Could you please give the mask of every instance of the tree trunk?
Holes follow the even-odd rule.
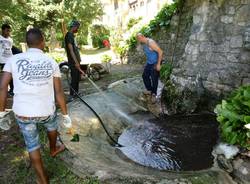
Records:
[[[64,38],[67,32],[67,27],[63,18],[61,24],[61,28]]]

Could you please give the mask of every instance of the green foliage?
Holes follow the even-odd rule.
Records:
[[[136,33],[133,33],[129,39],[127,41],[126,39],[127,46],[128,44],[129,49],[131,49],[135,48],[136,44],[137,44]]]
[[[7,22],[11,24],[13,29],[12,36],[15,42],[24,42],[25,35],[26,29],[29,25],[42,29],[44,32],[47,40],[51,38],[51,31],[52,27],[56,29],[56,32],[62,32],[62,27],[72,19],[76,19],[80,21],[81,25],[78,34],[77,40],[79,44],[83,44],[87,42],[88,28],[92,21],[97,18],[103,14],[102,6],[99,0],[14,0],[10,1],[5,0],[1,0],[0,7],[0,23]],[[63,36],[61,35],[56,36],[60,42]]]
[[[106,54],[105,53],[102,57],[101,61],[105,63],[107,63],[111,61],[112,59],[112,57],[110,55]]]
[[[121,62],[123,62],[123,60],[127,53],[128,49],[128,44],[125,44],[127,43],[123,41],[122,34],[122,30],[120,29],[115,29],[117,30],[112,30],[110,39],[112,47],[112,49],[115,53],[119,55]]]
[[[140,18],[131,18],[128,23],[127,26],[128,31],[130,29],[135,25],[141,20],[142,20],[142,17],[138,17]]]
[[[110,31],[105,27],[102,25],[93,25],[91,28],[91,35],[92,43],[93,47],[98,48],[102,48],[104,47],[103,42],[104,39],[108,40],[110,35]]]
[[[222,138],[226,141],[231,144],[237,144],[247,148],[250,149],[250,130],[243,126],[250,123],[250,86],[244,86],[242,87],[241,87],[237,90],[233,92],[231,96],[226,100],[222,100],[222,103],[217,105],[215,109],[215,113],[217,114],[217,120],[220,124],[220,126],[222,134]]]
[[[160,72],[160,78],[164,81],[170,80],[169,79],[172,72],[173,67],[172,66],[171,64],[167,63],[165,65],[164,63],[161,67]]]
[[[127,53],[128,49],[128,45],[121,45],[116,48],[116,53],[118,53],[121,59],[123,59]]]
[[[127,40],[130,49],[136,48],[135,47],[137,43],[135,37],[138,32],[139,34],[139,32],[148,37],[150,37],[155,33],[161,29],[165,29],[169,27],[172,16],[181,8],[183,4],[183,0],[176,0],[173,4],[169,5],[165,5],[161,10],[156,16],[153,20],[152,19],[148,25],[143,27],[138,31],[131,36],[128,41]]]

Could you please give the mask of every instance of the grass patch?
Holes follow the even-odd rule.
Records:
[[[5,149],[1,150],[0,159],[0,170],[2,171],[0,179],[0,183],[13,184],[32,184],[36,183],[36,177],[35,173],[33,169],[29,167],[29,159],[28,154],[24,146],[24,145],[21,133],[17,132],[17,128],[9,130],[12,132],[4,133],[9,136],[8,138],[8,143],[6,140]],[[58,157],[54,158],[50,157],[49,152],[47,134],[44,128],[39,126],[40,136],[40,142],[42,146],[41,149],[42,158],[47,172],[50,179],[50,184],[99,184],[98,178],[93,178],[89,177],[84,179],[80,178],[70,171],[66,164]]]

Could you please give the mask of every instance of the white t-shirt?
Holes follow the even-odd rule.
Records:
[[[6,38],[1,35],[0,36],[0,62],[1,64],[5,64],[8,59],[13,55],[12,52],[11,47],[12,49],[13,41],[10,37]]]
[[[5,65],[3,71],[12,73],[12,76],[14,84],[14,90],[13,109],[14,113],[20,116],[31,117],[40,117],[52,115],[55,111],[55,103],[54,92],[53,77],[61,77],[61,75],[58,64],[51,58],[44,54],[42,50],[34,48],[29,48],[27,52],[15,55],[10,58]]]

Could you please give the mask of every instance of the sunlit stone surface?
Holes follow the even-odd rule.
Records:
[[[84,100],[99,114],[110,134],[117,140],[120,135],[119,142],[125,146],[121,148],[114,147],[112,142],[107,136],[98,120],[92,112],[80,101],[76,100],[68,104],[69,109],[69,113],[73,121],[74,126],[80,136],[80,142],[71,142],[71,137],[66,132],[65,128],[61,127],[61,138],[69,151],[62,154],[62,158],[76,174],[82,177],[91,176],[97,176],[101,182],[112,183],[155,183],[168,183],[172,184],[180,182],[189,183],[192,181],[198,181],[205,184],[218,183],[220,180],[230,184],[232,180],[220,170],[212,169],[194,172],[176,172],[160,171],[160,169],[182,170],[184,163],[179,162],[179,156],[177,160],[174,152],[185,151],[184,148],[176,151],[174,147],[167,148],[165,143],[170,144],[177,139],[168,138],[160,135],[166,134],[159,127],[161,121],[156,121],[154,116],[149,112],[145,111],[147,106],[142,94],[143,86],[140,78],[135,78],[113,84],[104,94],[98,93],[84,96]],[[149,165],[150,167],[141,166],[140,159],[144,159],[147,154],[152,160],[161,159],[156,163],[158,169],[152,169],[153,165]],[[183,129],[178,129],[184,125],[178,124],[181,126],[171,126],[171,136],[177,136],[181,132],[185,134],[187,130]],[[157,157],[160,155],[154,155],[153,151],[163,149],[165,155],[169,154],[171,157],[163,157],[162,163],[166,165],[162,167],[161,161],[162,157]],[[130,155],[125,156],[128,150],[134,149],[136,160]],[[195,150],[191,148],[186,148],[186,154],[192,154],[188,149]],[[163,145],[159,144],[154,144],[154,140],[161,143],[163,140]],[[171,164],[171,169],[165,166]],[[131,142],[128,142],[128,134]],[[122,140],[125,136],[127,141]],[[170,162],[165,158],[170,158]],[[199,140],[199,135],[194,133],[193,135],[198,135]],[[194,128],[195,132],[198,129]]]

